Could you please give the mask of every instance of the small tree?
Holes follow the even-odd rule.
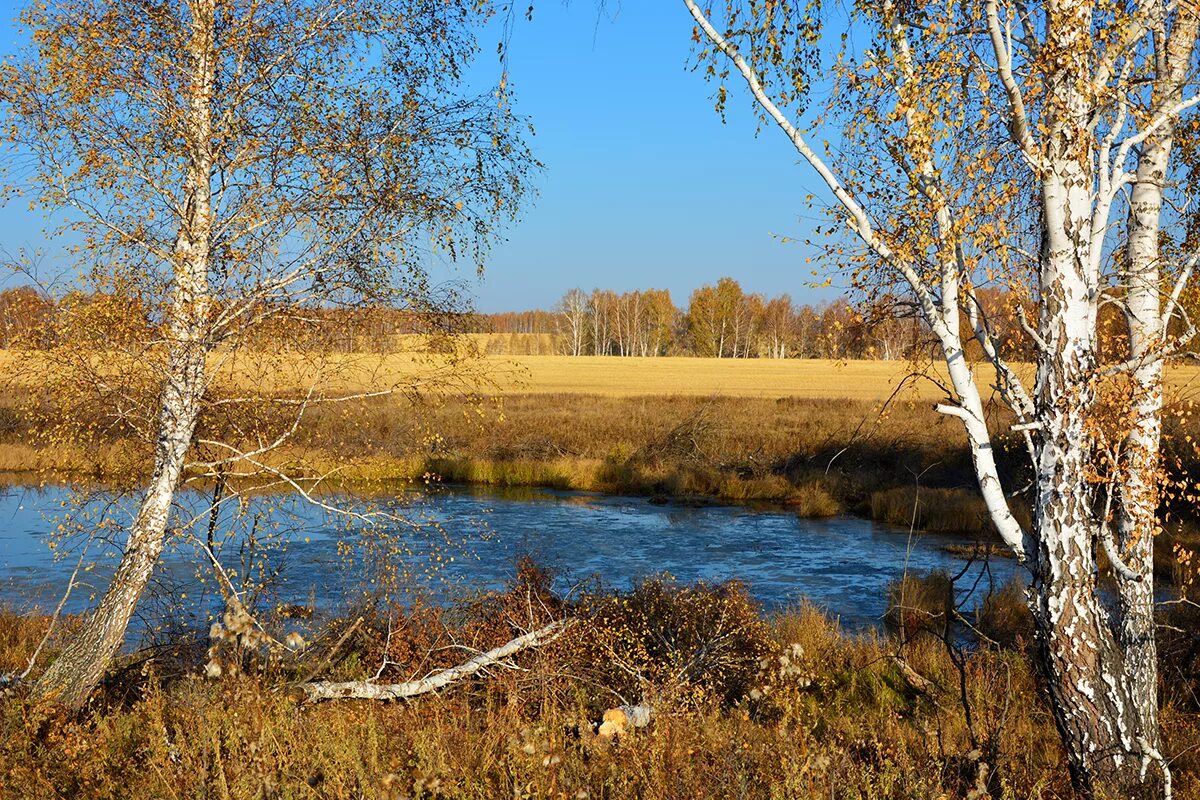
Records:
[[[26,347],[40,347],[45,345],[49,338],[48,324],[53,312],[53,301],[31,286],[21,286],[3,290],[0,294],[0,348],[7,349]]]
[[[246,337],[285,318],[300,326],[320,324],[319,310],[335,304],[386,303],[422,310],[432,296],[424,267],[431,251],[455,256],[482,253],[498,219],[515,211],[529,162],[500,91],[473,98],[456,90],[464,67],[476,52],[472,29],[489,14],[487,3],[413,0],[195,0],[150,4],[128,0],[53,0],[31,5],[20,16],[31,44],[2,69],[0,87],[10,144],[32,165],[26,189],[48,211],[63,212],[83,243],[77,251],[86,279],[119,300],[123,310],[146,309],[129,342],[106,342],[62,360],[119,403],[137,406],[126,418],[144,420],[152,446],[152,463],[118,568],[102,601],[38,682],[38,693],[72,706],[82,705],[125,638],[127,624],[163,550],[177,489],[186,476],[234,475],[307,493],[306,482],[270,463],[269,452],[294,434],[312,404],[345,399],[322,384],[322,365],[273,353],[305,380],[298,395],[278,400],[291,420],[274,426],[236,426],[238,437],[213,436],[229,413],[255,416],[275,402],[268,387],[233,380]]]
[[[1115,5],[1079,0],[1046,3],[912,4],[886,2],[856,6],[855,20],[872,39],[860,57],[843,52],[836,63],[829,112],[843,120],[843,148],[814,147],[800,123],[821,54],[822,24],[810,3],[685,0],[710,78],[734,75],[748,87],[763,120],[778,127],[828,188],[835,217],[860,245],[843,249],[858,289],[902,292],[915,304],[945,358],[950,398],[937,409],[963,423],[980,489],[998,534],[1030,572],[1040,665],[1076,786],[1088,793],[1127,797],[1169,792],[1169,770],[1161,752],[1157,715],[1152,548],[1158,521],[1163,362],[1191,333],[1167,335],[1192,269],[1178,264],[1172,289],[1164,286],[1162,210],[1178,117],[1200,101],[1200,94],[1186,95],[1197,31],[1195,7],[1161,2]],[[1030,458],[1033,528],[1025,530],[1008,507],[1011,477],[1000,474],[974,368],[965,355],[964,331],[978,343]],[[976,289],[992,281],[1036,301],[1037,320],[1022,323],[1035,355],[1037,379],[1030,389],[1001,353]],[[1127,317],[1123,359],[1102,364],[1097,321],[1102,303],[1120,304]],[[1099,592],[1100,553],[1110,562],[1119,601],[1110,613]],[[1123,257],[1108,263],[1123,196],[1130,189]],[[714,4],[723,9],[723,22],[715,22]]]

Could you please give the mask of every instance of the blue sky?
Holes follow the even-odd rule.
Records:
[[[725,125],[713,109],[711,86],[689,68],[692,20],[679,0],[628,0],[598,20],[594,4],[575,2],[566,8],[555,0],[537,2],[533,23],[517,23],[511,42],[510,68],[519,110],[531,118],[538,132],[533,144],[547,171],[540,179],[541,197],[492,255],[482,281],[475,283],[476,304],[483,311],[549,307],[571,286],[617,289],[668,288],[679,304],[694,287],[728,274],[737,277],[747,289],[809,301],[832,296],[807,288],[813,279],[803,243],[781,243],[780,236],[804,237],[821,214],[806,207],[805,198],[819,183],[776,128],[765,128],[757,135],[747,96],[736,93]]]
[[[464,280],[481,312],[551,307],[568,288],[667,288],[681,305],[693,288],[728,274],[737,277],[748,290],[773,294],[788,293],[804,303],[832,297],[835,291],[809,289],[813,279],[803,242],[783,243],[780,236],[803,238],[822,215],[805,204],[805,196],[820,189],[815,175],[798,161],[789,144],[774,126],[757,133],[747,96],[736,87],[725,125],[713,109],[711,86],[689,69],[692,23],[679,0],[628,0],[599,16],[594,2],[538,0],[533,22],[517,21],[510,42],[510,79],[517,96],[516,110],[530,118],[538,132],[531,144],[547,170],[536,179],[541,194],[491,254],[481,279],[467,264],[437,277]],[[42,250],[45,276],[61,274],[69,264],[45,232],[51,225],[19,200],[0,210],[0,245],[7,251]],[[500,73],[494,53],[500,31],[491,29],[481,38],[482,54],[473,79],[493,82]],[[9,53],[16,47],[15,4],[0,0],[0,48]]]

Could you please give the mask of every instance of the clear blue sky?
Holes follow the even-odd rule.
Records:
[[[531,119],[538,133],[531,143],[547,170],[536,179],[541,194],[493,252],[481,279],[466,265],[438,276],[466,281],[481,312],[551,307],[569,287],[615,289],[668,288],[679,305],[693,288],[730,274],[749,290],[773,294],[788,293],[804,303],[829,298],[836,292],[810,290],[811,272],[803,242],[782,243],[782,235],[803,239],[822,214],[807,207],[804,196],[819,189],[817,180],[774,126],[757,133],[747,96],[736,86],[725,125],[713,109],[711,84],[689,69],[692,23],[680,0],[629,0],[599,16],[594,2],[538,0],[533,21],[517,20],[510,40],[510,74],[518,111]],[[49,223],[18,200],[0,211],[0,246],[11,253],[23,249],[44,250],[43,272],[47,278],[63,273],[68,262],[45,232]],[[474,78],[493,82],[500,72],[494,52],[501,33],[492,29],[481,38],[482,53]],[[0,0],[0,49],[11,53],[18,37],[12,21],[20,4]]]
[[[516,24],[511,44],[510,67],[519,110],[531,118],[537,130],[535,152],[546,165],[540,197],[492,256],[475,296],[482,311],[550,307],[568,288],[668,288],[679,304],[695,286],[732,274],[748,289],[808,301],[833,296],[807,288],[812,279],[803,243],[781,243],[780,236],[804,237],[821,214],[806,207],[804,197],[817,189],[817,180],[776,128],[765,128],[757,135],[747,96],[736,92],[724,125],[713,109],[712,86],[690,68],[692,20],[679,0],[628,0],[599,20],[594,3],[538,1],[533,22]]]

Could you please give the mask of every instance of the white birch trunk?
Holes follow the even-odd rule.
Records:
[[[761,107],[781,128],[847,211],[849,226],[882,261],[908,283],[943,351],[958,404],[939,408],[961,419],[967,432],[981,492],[1001,537],[1032,569],[1039,661],[1076,786],[1088,793],[1113,793],[1124,798],[1156,794],[1155,780],[1146,781],[1146,765],[1159,750],[1142,732],[1155,700],[1153,680],[1143,673],[1130,680],[1138,665],[1125,657],[1129,638],[1144,629],[1141,620],[1131,623],[1130,633],[1116,633],[1097,593],[1097,528],[1093,505],[1089,422],[1095,409],[1096,327],[1099,296],[1098,255],[1111,198],[1096,195],[1092,161],[1082,156],[1093,151],[1090,53],[1093,5],[1082,0],[1067,0],[1047,9],[1046,44],[1067,55],[1042,88],[1046,112],[1039,122],[1039,143],[1034,139],[994,1],[986,9],[1000,77],[1010,101],[1012,137],[1036,171],[1041,195],[1043,242],[1038,279],[1040,308],[1036,397],[1009,391],[1009,401],[1035,436],[1031,448],[1035,469],[1034,535],[1029,537],[1013,519],[997,470],[980,397],[959,338],[959,306],[965,300],[953,241],[939,242],[940,282],[936,295],[919,271],[899,256],[875,233],[869,215],[777,106],[741,54],[708,21],[695,0],[683,0],[700,29],[734,63]],[[938,238],[953,230],[930,151],[927,163],[917,165],[919,188],[932,204]],[[907,31],[899,20],[894,31],[897,63],[907,81],[920,82],[907,60]],[[1003,381],[1014,376],[997,357],[993,362]],[[1149,416],[1158,419],[1157,406],[1146,405]],[[1147,600],[1135,597],[1121,608]],[[1157,427],[1145,429],[1157,441]]]
[[[1133,372],[1133,428],[1125,444],[1125,461],[1119,484],[1119,503],[1117,512],[1118,550],[1120,558],[1140,580],[1117,573],[1118,593],[1118,633],[1126,656],[1126,678],[1143,701],[1139,707],[1142,735],[1156,748],[1159,744],[1157,709],[1157,657],[1155,637],[1153,583],[1153,538],[1158,525],[1159,494],[1157,488],[1163,407],[1162,358],[1154,352],[1162,345],[1160,281],[1158,242],[1163,182],[1170,149],[1170,142],[1152,142],[1143,153],[1130,200],[1126,310],[1128,325],[1130,359],[1146,359]]]
[[[185,211],[175,251],[175,285],[169,324],[170,339],[151,478],[131,527],[124,554],[107,591],[96,610],[37,682],[36,693],[76,709],[84,704],[123,643],[128,624],[161,554],[174,497],[192,440],[204,388],[207,349],[205,331],[210,304],[208,277],[212,223],[211,192],[211,112],[215,62],[214,48],[215,0],[195,0],[191,6],[193,19],[189,50],[189,65],[193,81],[189,109],[192,137],[189,158]]]
[[[1117,523],[1119,556],[1140,580],[1118,573],[1118,635],[1125,653],[1126,680],[1133,686],[1138,697],[1141,735],[1153,748],[1160,748],[1157,697],[1158,676],[1154,618],[1153,571],[1153,540],[1158,528],[1159,494],[1156,481],[1160,466],[1163,402],[1163,352],[1169,320],[1163,319],[1162,276],[1159,242],[1164,187],[1167,177],[1175,127],[1171,120],[1142,146],[1130,199],[1127,248],[1126,305],[1130,360],[1137,364],[1133,372],[1133,428],[1125,443],[1126,462],[1120,479]],[[1193,13],[1182,16],[1165,45],[1164,70],[1154,96],[1156,108],[1170,108],[1180,103],[1196,40],[1197,18]]]
[[[1090,252],[1092,203],[1090,174],[1067,152],[1052,167],[1043,187],[1044,241],[1040,280],[1042,290],[1039,334],[1046,345],[1039,350],[1037,406],[1041,430],[1036,449],[1035,525],[1039,550],[1034,575],[1034,612],[1040,663],[1076,784],[1087,790],[1118,787],[1132,794],[1142,784],[1139,774],[1139,699],[1136,687],[1127,682],[1124,656],[1097,594],[1096,530],[1089,470],[1091,460],[1089,419],[1094,410],[1095,339],[1098,289]]]

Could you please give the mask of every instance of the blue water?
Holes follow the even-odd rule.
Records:
[[[789,513],[716,506],[653,505],[644,499],[536,490],[505,494],[445,489],[429,494],[408,493],[386,500],[386,507],[407,520],[366,528],[360,523],[327,514],[294,497],[257,498],[239,508],[229,503],[214,523],[214,553],[239,588],[243,575],[266,587],[262,602],[305,604],[336,612],[370,591],[421,593],[440,599],[499,588],[513,576],[516,560],[526,554],[554,573],[557,589],[565,592],[589,580],[622,590],[642,578],[667,572],[681,581],[741,579],[768,611],[806,599],[823,607],[851,629],[877,625],[884,614],[886,585],[906,573],[968,570],[960,585],[968,587],[978,578],[1002,583],[1012,575],[1013,563],[1002,559],[970,566],[941,549],[948,543],[970,543],[965,539],[911,535],[907,531],[851,517],[807,521]],[[19,610],[52,610],[58,603],[89,535],[95,533],[65,610],[83,611],[102,593],[119,552],[133,498],[81,497],[58,488],[43,491],[11,489],[0,495],[0,603]],[[187,530],[196,538],[176,533],[159,569],[148,608],[172,608],[187,618],[201,619],[216,597],[209,558],[195,543],[207,539],[210,519],[202,514]],[[205,508],[207,497],[185,493],[176,520],[185,521]],[[68,533],[53,533],[62,524]]]

